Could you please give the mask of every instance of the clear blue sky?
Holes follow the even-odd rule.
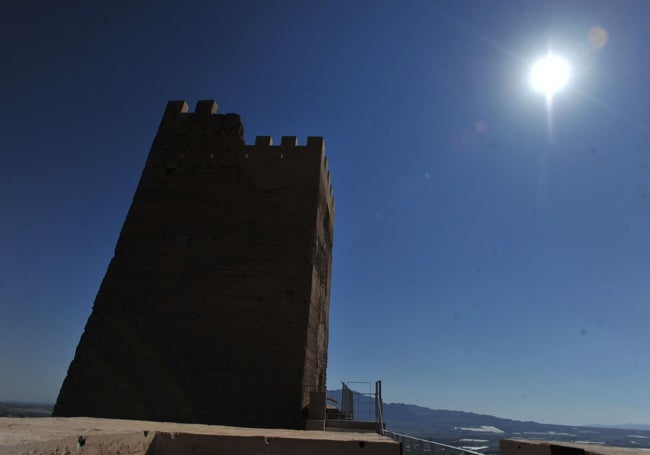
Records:
[[[324,135],[337,202],[330,327],[328,382],[383,380],[385,400],[553,423],[650,423],[650,47],[650,2],[644,1],[394,1],[66,2],[0,2],[0,375],[0,400],[55,401],[112,253],[167,100],[217,98],[221,111],[242,114],[249,144],[258,135],[296,135],[303,144],[308,135]],[[555,97],[550,116],[543,96],[532,92],[528,82],[529,67],[551,47],[571,60],[573,75],[568,87]],[[607,41],[589,42],[589,32],[596,26],[607,32]]]

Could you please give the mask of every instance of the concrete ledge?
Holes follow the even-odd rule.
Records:
[[[305,430],[312,431],[324,431],[325,429],[325,420],[323,419],[307,419],[306,423]]]
[[[363,432],[368,432],[381,433],[381,428],[379,422],[371,421],[361,421],[339,420],[332,419],[325,422],[325,426],[327,431],[335,430]]]
[[[66,453],[89,454],[119,453],[123,454],[144,455],[195,453],[235,453],[243,455],[264,454],[274,455],[287,454],[359,454],[400,455],[400,445],[387,437],[372,433],[334,432],[243,428],[233,427],[90,418],[76,418],[0,418],[0,454],[21,454],[25,453],[54,454]]]
[[[500,451],[501,455],[643,455],[648,455],[647,449],[641,449],[627,448],[594,444],[584,444],[572,443],[561,441],[552,441],[504,439],[500,441]]]

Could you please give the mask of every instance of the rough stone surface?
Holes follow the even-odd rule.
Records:
[[[619,447],[596,444],[589,444],[573,443],[561,441],[526,440],[508,439],[500,440],[500,451],[501,455],[643,455],[647,453],[647,449],[640,449]]]
[[[263,454],[272,455],[335,454],[400,455],[400,445],[389,438],[371,433],[332,433],[320,431],[299,431],[293,430],[240,428],[220,426],[90,418],[0,418],[0,453],[4,455],[17,454],[116,454],[149,455],[194,453],[199,454],[237,454],[244,455]]]
[[[54,409],[54,416],[82,416],[262,427],[301,428],[304,423],[302,412],[312,390],[325,390],[334,205],[323,138],[309,137],[306,145],[297,145],[296,137],[283,137],[280,146],[273,146],[270,137],[258,137],[253,145],[244,144],[242,123],[238,114],[217,114],[215,101],[199,101],[193,114],[183,100],[168,103],[112,258]]]

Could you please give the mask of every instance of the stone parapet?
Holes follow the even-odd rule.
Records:
[[[0,418],[0,454],[7,455],[30,453],[49,454],[73,453],[83,455],[118,453],[133,455],[165,455],[191,453],[236,453],[242,455],[264,454],[269,455],[327,455],[331,454],[400,455],[400,445],[389,438],[371,433],[332,433],[320,431],[307,431],[241,428],[217,426],[89,418]]]
[[[599,444],[589,444],[573,443],[561,441],[526,440],[510,439],[505,439],[500,441],[500,451],[501,455],[644,455],[648,453],[647,449],[638,449],[610,446]]]

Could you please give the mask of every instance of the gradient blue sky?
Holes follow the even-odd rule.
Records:
[[[0,210],[0,400],[54,401],[72,358],[119,233],[167,100],[217,98],[221,113],[238,112],[243,118],[248,144],[258,135],[296,135],[303,144],[308,135],[324,135],[337,204],[330,326],[328,382],[383,380],[384,400],[552,423],[650,423],[650,101],[650,1],[423,1],[413,1],[0,2]],[[556,96],[550,117],[543,96],[533,93],[526,79],[531,63],[551,47],[571,60],[574,75],[568,88]],[[587,38],[595,25],[608,32],[605,46],[594,46]]]

